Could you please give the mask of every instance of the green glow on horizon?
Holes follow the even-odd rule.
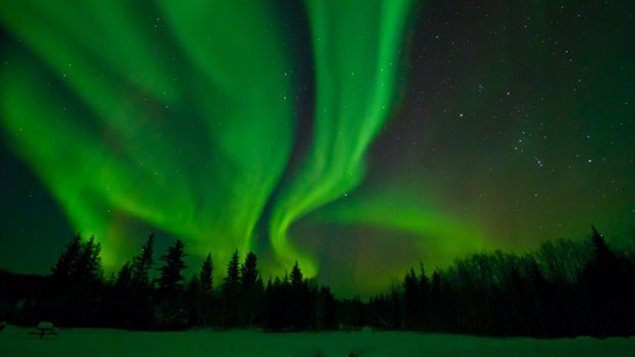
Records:
[[[432,203],[428,195],[414,184],[400,180],[393,180],[391,183],[362,188],[343,200],[337,201],[307,217],[309,222],[315,224],[322,222],[343,226],[352,226],[373,227],[412,234],[417,237],[416,248],[423,253],[428,253],[422,256],[428,269],[441,268],[452,262],[456,257],[482,251],[490,247],[484,229],[468,219]],[[412,262],[405,261],[401,268],[405,271],[412,266]]]

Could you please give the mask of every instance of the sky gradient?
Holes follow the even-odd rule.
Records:
[[[404,0],[340,1],[151,1],[120,5],[95,0],[64,7],[64,1],[31,0],[18,2],[0,0],[0,132],[1,136],[0,267],[23,272],[45,273],[74,232],[95,236],[103,245],[103,262],[110,272],[132,257],[150,232],[156,232],[159,251],[177,237],[184,239],[192,266],[211,251],[218,267],[224,265],[235,248],[243,255],[251,249],[260,256],[264,276],[285,273],[297,259],[307,275],[334,286],[336,292],[378,292],[421,260],[432,270],[468,253],[495,250],[525,252],[552,238],[584,239],[594,223],[615,247],[632,246],[635,234],[635,3],[627,1],[424,1]]]

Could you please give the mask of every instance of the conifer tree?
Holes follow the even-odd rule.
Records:
[[[73,237],[71,242],[67,245],[60,255],[56,264],[52,269],[52,274],[53,278],[59,281],[67,282],[75,275],[77,267],[77,262],[81,254],[82,248],[81,236],[78,234]]]
[[[259,277],[259,274],[257,268],[257,257],[253,252],[249,252],[241,269],[240,279],[243,290],[251,290],[255,285]]]
[[[101,244],[95,242],[94,236],[91,236],[86,242],[82,244],[80,254],[77,260],[76,274],[75,279],[78,283],[92,285],[97,284],[102,282],[103,274],[100,255],[101,249]]]
[[[199,311],[198,322],[204,326],[211,324],[212,318],[212,313],[214,296],[213,291],[213,264],[210,252],[208,254],[202,265],[198,276],[199,288],[199,295],[197,298],[197,303],[199,307]]]
[[[296,261],[290,275],[290,283],[289,288],[290,292],[290,296],[288,300],[291,320],[292,328],[299,330],[305,329],[309,327],[311,314],[310,297],[309,289],[297,261]]]
[[[419,283],[413,268],[405,275],[403,286],[405,311],[404,318],[405,328],[412,329],[417,327],[419,315],[419,308],[421,303],[420,298]]]
[[[297,260],[294,265],[290,274],[290,280],[291,284],[294,289],[299,289],[304,283],[303,273],[302,273],[298,263]]]
[[[199,279],[201,291],[205,294],[211,293],[213,289],[213,264],[211,256],[209,252],[201,267],[199,275]]]
[[[182,272],[186,267],[184,260],[185,255],[184,250],[184,245],[181,240],[177,240],[174,245],[168,248],[168,252],[160,258],[165,264],[160,268],[160,276],[158,282],[160,291],[167,295],[173,295],[181,291],[184,278]]]
[[[131,268],[132,270],[132,280],[134,284],[138,287],[145,287],[150,284],[149,275],[152,268],[154,264],[153,258],[154,244],[154,234],[150,234],[146,242],[143,246],[139,255],[134,258]]]
[[[116,289],[118,290],[126,288],[131,284],[132,278],[132,269],[131,264],[130,262],[126,262],[122,267],[118,273],[117,276],[115,284]]]
[[[227,275],[225,278],[222,290],[224,311],[224,320],[225,326],[230,327],[238,323],[240,306],[239,296],[240,292],[240,265],[237,249],[233,254],[231,259],[227,267]]]
[[[430,318],[431,303],[430,294],[431,287],[430,286],[430,280],[426,274],[423,262],[420,262],[419,283],[419,292],[420,296],[419,307],[419,316],[418,316],[420,327],[427,329],[429,328]]]
[[[205,315],[203,309],[203,300],[202,302],[203,295],[201,291],[201,285],[199,276],[193,275],[189,281],[186,294],[187,308],[189,313],[188,320],[190,326],[199,325],[203,323]]]
[[[594,256],[594,260],[593,263],[603,266],[611,265],[615,260],[615,256],[608,246],[602,234],[598,232],[595,226],[592,226],[592,231],[591,238]]]
[[[227,267],[227,275],[224,280],[223,289],[223,294],[227,297],[235,297],[238,291],[240,284],[240,267],[239,258],[237,249],[233,254],[231,259]]]
[[[100,311],[102,279],[102,272],[100,256],[101,245],[95,242],[94,237],[83,243],[81,237],[77,234],[64,250],[52,270],[54,293],[56,297],[56,318],[61,324],[86,326],[94,324],[95,318]]]
[[[255,324],[258,314],[258,309],[262,304],[261,300],[264,293],[264,289],[257,266],[257,257],[253,252],[249,252],[246,257],[241,269],[240,281],[241,285],[240,289],[241,309],[240,323],[244,325],[251,325]]]

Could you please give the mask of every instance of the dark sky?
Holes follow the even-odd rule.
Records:
[[[342,291],[378,291],[421,259],[432,270],[468,253],[496,250],[529,252],[544,241],[559,238],[584,239],[594,223],[619,250],[634,245],[635,213],[635,1],[617,1],[389,1],[257,2],[205,5],[157,1],[116,7],[92,0],[71,9],[42,0],[31,0],[18,3],[0,2],[1,43],[0,62],[0,185],[0,267],[22,272],[45,273],[74,232],[95,236],[103,244],[105,268],[112,271],[134,254],[149,232],[157,232],[160,250],[177,237],[185,240],[192,266],[210,251],[221,267],[233,250],[258,252],[265,275],[283,273],[297,259],[306,272]]]

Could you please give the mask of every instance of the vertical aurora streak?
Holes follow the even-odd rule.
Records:
[[[297,173],[284,188],[275,207],[271,222],[271,238],[274,249],[285,265],[292,264],[297,258],[309,277],[316,276],[317,267],[308,254],[300,252],[288,241],[288,230],[290,225],[301,216],[341,196],[356,187],[363,177],[364,169],[363,159],[368,145],[387,118],[394,96],[395,78],[400,66],[400,50],[402,46],[403,33],[412,4],[409,0],[386,1],[378,0],[360,2],[346,1],[310,1],[306,1],[312,32],[317,81],[314,133],[313,142],[306,159]]]

